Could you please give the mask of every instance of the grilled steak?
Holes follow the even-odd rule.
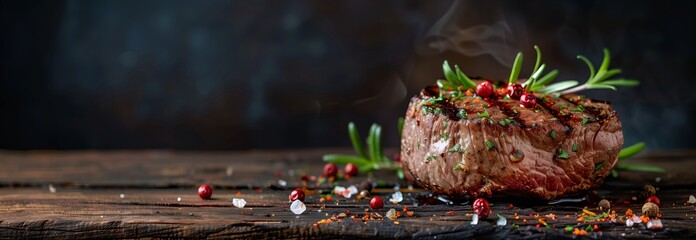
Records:
[[[613,111],[608,103],[600,102],[576,95],[555,96],[536,94],[538,104],[533,108],[523,108],[518,100],[501,98],[485,100],[471,95],[471,89],[465,96],[440,98],[440,89],[431,85],[412,98],[406,114],[401,141],[401,156],[404,169],[417,183],[438,194],[446,194],[456,198],[469,198],[496,194],[526,196],[549,200],[562,196],[581,192],[600,186],[615,164],[623,141],[622,128],[617,114]]]

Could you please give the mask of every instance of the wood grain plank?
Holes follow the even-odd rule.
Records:
[[[314,149],[312,150],[224,152],[125,151],[27,152],[0,151],[0,235],[0,239],[27,238],[31,239],[156,238],[289,238],[312,239],[393,238],[401,239],[422,238],[568,238],[572,236],[557,229],[536,228],[536,215],[557,214],[558,220],[548,222],[558,228],[578,224],[575,217],[583,207],[595,208],[596,201],[557,205],[501,199],[492,201],[494,211],[508,218],[508,226],[498,227],[491,218],[475,226],[470,225],[472,211],[470,205],[415,205],[415,198],[429,193],[417,188],[409,192],[401,205],[387,204],[385,209],[374,211],[384,215],[391,207],[399,211],[405,206],[416,213],[414,217],[401,217],[396,221],[350,219],[314,226],[319,220],[347,211],[362,217],[368,205],[368,200],[340,199],[336,202],[321,202],[319,193],[331,190],[329,184],[309,185],[319,191],[306,198],[308,211],[298,216],[289,211],[288,194],[294,185],[299,185],[299,175],[303,172],[315,175],[321,173],[321,155],[328,153],[349,153],[351,149]],[[591,237],[614,238],[696,238],[696,206],[683,204],[696,188],[696,175],[692,174],[696,156],[686,154],[654,154],[627,161],[637,163],[648,163],[666,168],[668,174],[622,173],[619,179],[610,179],[596,194],[612,199],[619,214],[630,208],[638,212],[642,203],[629,200],[639,194],[642,184],[651,183],[661,189],[658,193],[663,203],[662,211],[665,230],[653,231],[617,224],[601,224],[602,234],[594,233]],[[215,185],[213,200],[204,201],[197,198],[196,187],[203,182]],[[379,171],[375,175],[381,180],[386,180],[388,187],[397,182],[392,173]],[[235,197],[244,198],[249,204],[243,209],[232,207],[231,199]],[[387,200],[393,190],[381,187],[377,193]],[[356,184],[366,179],[364,175],[339,184]],[[288,181],[287,187],[279,186],[278,180]],[[55,193],[48,192],[49,183],[57,189]],[[230,165],[233,170],[231,176],[226,172]],[[521,219],[513,219],[516,212]]]

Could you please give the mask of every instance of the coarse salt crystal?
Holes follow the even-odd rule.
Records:
[[[232,176],[234,172],[234,168],[232,166],[228,166],[226,169],[226,175],[228,176]]]
[[[393,193],[389,201],[396,204],[402,201],[403,201],[403,195],[400,191],[396,191],[398,192]]]
[[[278,184],[283,187],[285,187],[287,184],[287,182],[283,180],[278,180]]]
[[[125,198],[125,194],[121,193],[123,194],[120,194],[120,197],[121,199]]]
[[[358,190],[356,186],[354,185],[352,185],[348,187],[347,190],[352,194],[357,194],[358,192]]]
[[[299,200],[296,200],[291,204],[290,209],[292,212],[298,215],[304,213],[302,212],[306,211],[306,207],[304,203],[303,202]]]
[[[51,184],[49,184],[48,189],[49,187],[49,192],[54,193],[56,193],[56,188]]]
[[[235,198],[233,198],[232,202],[235,207],[240,208],[244,208],[244,206],[245,206],[247,202],[243,199]]]
[[[496,223],[499,226],[504,226],[508,223],[507,222],[506,218],[503,217],[499,217],[499,218]]]
[[[635,224],[634,223],[631,219],[627,219],[626,221],[626,225],[627,227],[631,227]]]
[[[690,195],[689,200],[688,199],[687,203],[692,204],[696,203],[696,197],[695,197],[692,195]]]
[[[386,214],[386,217],[392,220],[395,220],[397,218],[395,209],[391,208]]]
[[[479,218],[478,214],[473,214],[471,223],[469,224],[473,225],[477,225],[479,220]]]
[[[649,221],[648,220],[647,227],[649,229],[661,229],[663,226],[660,219],[654,219]]]
[[[177,197],[177,201],[179,202],[183,199],[181,197]]]

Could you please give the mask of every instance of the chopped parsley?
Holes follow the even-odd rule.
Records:
[[[604,160],[599,163],[595,164],[594,171],[595,172],[602,168],[605,164],[606,160]]]
[[[443,122],[442,127],[444,129],[446,129],[449,123],[449,122],[446,118]]]
[[[457,115],[459,118],[463,119],[467,119],[467,113],[464,109],[460,109]]]
[[[427,106],[422,106],[422,111],[421,109],[422,114],[427,115],[431,112],[431,108]]]
[[[558,107],[561,109],[566,109],[568,106],[564,104],[563,104]]]
[[[495,144],[493,142],[489,141],[485,141],[485,143],[487,147],[489,150],[495,147]]]
[[[441,108],[438,107],[434,109],[433,112],[434,114],[439,115],[441,112]]]
[[[573,144],[571,149],[573,152],[577,152],[578,150],[578,145],[574,144]]]
[[[441,137],[443,138],[441,139],[447,140],[448,138],[448,136],[446,132],[442,132]]]
[[[557,135],[555,131],[553,130],[551,130],[549,134],[552,139],[556,139]]]
[[[556,158],[561,159],[568,159],[569,157],[568,153],[564,150],[561,148],[560,147],[557,151],[557,153]]]
[[[428,162],[437,158],[437,156],[435,155],[431,155],[426,158],[426,162]]]
[[[537,113],[541,111],[539,109],[535,109],[534,112]]]
[[[448,152],[452,153],[457,152],[458,152],[463,149],[462,148],[460,144],[458,143],[456,144],[452,147],[448,149]]]
[[[453,169],[454,170],[461,170],[463,168],[463,164],[461,163],[457,163]]]
[[[512,123],[514,120],[510,117],[511,118],[506,118],[502,120],[501,119],[498,123],[503,126],[507,126],[505,125]]]
[[[486,117],[490,117],[490,115],[487,110],[483,110],[485,111],[482,113],[478,113],[478,117],[482,117],[480,118]]]
[[[585,126],[589,120],[588,118],[583,118],[581,123],[583,127],[584,126]]]
[[[513,113],[518,114],[518,111],[515,109],[513,109]]]
[[[579,105],[578,105],[572,110],[570,111],[581,112],[585,112],[585,110],[583,106]]]

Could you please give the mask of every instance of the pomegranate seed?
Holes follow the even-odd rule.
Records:
[[[212,194],[212,189],[209,185],[205,184],[204,184],[200,186],[198,190],[198,194],[201,199],[205,199],[206,200],[211,198]]]
[[[494,91],[493,85],[489,82],[488,81],[484,81],[484,82],[479,83],[476,88],[476,93],[477,95],[485,98],[490,96],[493,95]]]
[[[651,202],[657,205],[657,206],[661,206],[660,201],[660,200],[657,196],[653,195],[654,196],[651,196],[646,199],[646,203],[649,202]]]
[[[524,92],[524,88],[519,84],[511,84],[513,85],[508,85],[507,90],[507,94],[513,99],[520,99]]]
[[[482,219],[486,218],[491,212],[489,204],[487,200],[483,198],[479,198],[474,201],[472,206],[475,213]]]
[[[520,104],[526,108],[534,108],[536,105],[536,100],[535,96],[531,93],[524,93],[520,98]]]
[[[300,201],[304,202],[305,196],[304,192],[301,188],[297,188],[291,192],[289,196],[289,201],[292,202],[296,200],[300,200]]]
[[[336,176],[338,171],[336,165],[333,163],[327,163],[324,168],[324,175],[327,177],[334,177]]]
[[[344,170],[347,177],[350,176],[356,176],[358,173],[358,169],[357,165],[356,165],[352,163],[348,163],[345,167],[345,169]]]
[[[381,197],[377,196],[374,196],[370,201],[369,203],[371,208],[374,209],[381,209],[383,207],[384,203]]]

